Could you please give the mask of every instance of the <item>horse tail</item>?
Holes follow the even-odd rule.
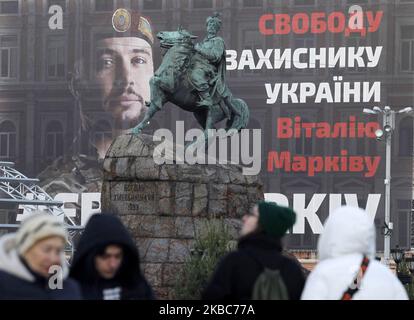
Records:
[[[248,106],[243,99],[236,99],[232,98],[231,102],[239,112],[240,115],[239,115],[232,113],[232,114],[229,120],[227,121],[226,126],[226,130],[235,129],[239,131],[242,129],[246,128],[249,120],[249,110]]]

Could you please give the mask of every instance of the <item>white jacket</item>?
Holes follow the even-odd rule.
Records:
[[[408,296],[403,286],[396,276],[386,267],[375,259],[375,228],[372,220],[364,210],[349,206],[339,208],[329,216],[324,226],[324,230],[318,241],[318,248],[319,262],[308,278],[302,296],[302,300],[340,300],[343,294],[353,282],[359,270],[364,253],[370,260],[367,270],[359,286],[359,291],[353,296],[353,300],[407,300]]]

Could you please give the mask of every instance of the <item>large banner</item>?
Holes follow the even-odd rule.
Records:
[[[138,124],[147,109],[145,102],[150,100],[150,80],[161,63],[163,51],[156,36],[158,32],[184,29],[198,37],[194,42],[202,42],[207,34],[205,19],[217,11],[222,21],[220,35],[226,44],[226,82],[234,97],[244,99],[250,108],[250,120],[247,128],[250,144],[244,149],[248,155],[240,159],[239,163],[249,168],[249,174],[260,174],[266,198],[294,208],[298,216],[297,221],[286,240],[290,249],[314,249],[324,221],[331,211],[344,203],[365,208],[377,226],[377,248],[382,251],[384,230],[385,184],[391,183],[391,221],[393,225],[392,246],[412,248],[412,226],[411,228],[413,148],[413,115],[405,112],[397,113],[390,132],[384,130],[383,113],[375,113],[387,106],[396,111],[414,106],[414,2],[407,0],[337,0],[333,1],[313,0],[254,1],[250,0],[131,0],[126,1],[104,0],[0,0],[0,161],[14,161],[17,169],[31,177],[38,177],[43,188],[57,200],[65,202],[64,210],[81,226],[91,214],[100,211],[100,190],[102,182],[102,159],[115,138]],[[190,129],[201,127],[193,115],[169,103],[157,113],[144,133],[153,134],[158,129],[170,129],[177,139]],[[385,136],[391,133],[391,181],[385,180],[386,162]],[[21,219],[15,209],[2,206],[0,217],[2,222],[13,223]]]

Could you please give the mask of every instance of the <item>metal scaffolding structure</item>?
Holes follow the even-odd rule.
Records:
[[[0,162],[0,209],[3,204],[14,204],[28,213],[37,210],[44,211],[59,218],[68,230],[69,237],[67,250],[70,256],[72,256],[74,248],[73,241],[74,237],[84,228],[75,224],[72,218],[66,215],[64,210],[62,208],[64,202],[56,201],[39,186],[37,184],[40,179],[29,178],[14,168],[14,162]],[[17,229],[20,224],[0,224],[0,229]]]

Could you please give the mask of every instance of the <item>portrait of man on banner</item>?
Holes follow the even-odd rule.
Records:
[[[146,110],[145,102],[150,99],[149,79],[154,75],[153,49],[154,41],[152,28],[149,20],[138,13],[121,8],[115,11],[110,22],[111,32],[99,32],[93,34],[92,60],[87,63],[91,56],[84,56],[75,63],[74,72],[71,81],[71,90],[79,105],[81,135],[89,133],[86,149],[83,138],[83,151],[90,153],[96,150],[98,158],[103,159],[108,148],[115,137],[136,125]],[[104,30],[109,30],[106,25]]]

